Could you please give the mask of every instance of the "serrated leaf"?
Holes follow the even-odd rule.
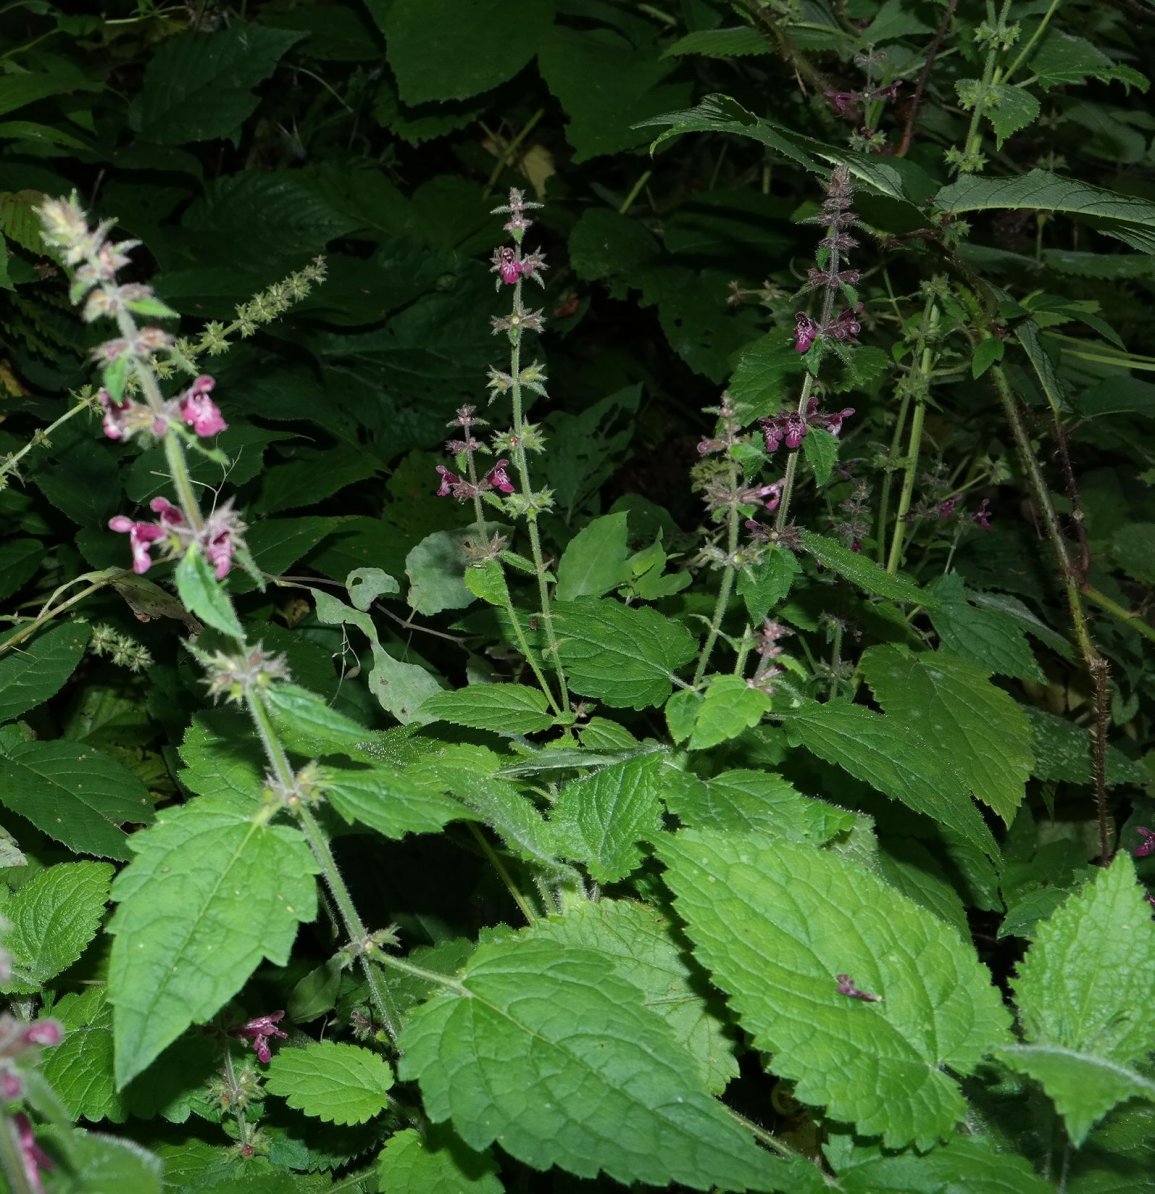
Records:
[[[643,992],[646,1004],[671,1026],[677,1038],[696,1060],[703,1080],[712,1092],[719,1095],[739,1072],[731,1038],[722,1009],[708,1006],[718,998],[699,982],[699,973],[688,960],[681,941],[674,936],[669,920],[655,909],[633,901],[603,899],[596,902],[582,902],[564,916],[542,921],[520,935],[524,938],[548,939],[569,948],[589,948],[615,960],[617,975]]]
[[[235,135],[259,102],[252,89],[271,75],[284,54],[306,34],[239,21],[213,33],[182,33],[163,41],[145,69],[143,86],[130,107],[129,118],[132,128],[156,144],[177,145]]]
[[[1045,677],[1027,641],[1024,627],[1008,613],[998,609],[971,605],[961,577],[952,573],[938,577],[926,587],[939,603],[929,613],[943,646],[954,654],[986,669],[988,673],[1041,682]]]
[[[797,1099],[825,1107],[832,1118],[852,1123],[861,1135],[881,1135],[886,1147],[927,1147],[952,1134],[968,1107],[956,1082],[942,1071],[972,1074],[985,1054],[1008,1039],[1009,1018],[987,972],[972,949],[928,911],[897,893],[875,874],[834,853],[767,838],[738,839],[728,834],[685,831],[659,845],[678,912],[687,922],[696,954],[724,990],[758,1048],[771,1056],[774,1072],[794,1080]],[[860,1000],[838,991],[843,974],[856,990],[879,997],[877,1001]]]
[[[419,708],[418,716],[421,721],[442,720],[465,727],[490,731],[504,735],[517,736],[547,730],[554,724],[554,716],[548,712],[548,701],[539,689],[517,684],[477,684],[452,692],[443,692],[426,699]]]
[[[361,769],[344,768],[325,773],[324,786],[328,801],[347,822],[362,824],[391,839],[401,839],[409,833],[435,833],[451,820],[475,820],[474,814],[447,795],[415,782],[394,767],[380,765]]]
[[[400,1037],[399,1077],[419,1082],[427,1114],[437,1123],[449,1119],[468,1146],[480,1150],[499,1139],[504,1150],[534,1169],[555,1165],[584,1178],[603,1172],[623,1183],[638,1181],[661,1187],[673,1181],[701,1190],[719,1185],[737,1192],[772,1181],[776,1166],[705,1091],[693,1060],[660,1017],[644,1006],[644,992],[615,974],[616,961],[592,950],[569,948],[547,940],[517,939],[478,948],[453,986],[416,1010]]]
[[[363,1123],[379,1113],[389,1102],[386,1093],[393,1084],[393,1076],[388,1064],[380,1055],[360,1046],[329,1041],[311,1043],[303,1048],[280,1049],[269,1065],[266,1083],[269,1092],[284,1098],[292,1108],[329,1123],[348,1125]]]
[[[822,489],[828,483],[838,456],[839,439],[827,429],[811,429],[803,440],[803,453],[814,475],[817,486]]]
[[[55,695],[71,675],[82,658],[92,630],[88,625],[71,622],[53,626],[12,650],[5,651],[0,657],[0,723],[18,717]]]
[[[1030,59],[1030,68],[1041,86],[1047,88],[1081,82],[1087,78],[1093,78],[1105,82],[1117,79],[1146,91],[1148,87],[1148,80],[1132,67],[1117,65],[1090,41],[1061,30],[1050,29]]]
[[[757,565],[742,570],[739,576],[737,588],[752,622],[757,625],[787,596],[796,577],[802,573],[802,567],[793,553],[785,549],[770,551]]]
[[[205,1022],[234,995],[262,959],[285,966],[300,921],[311,921],[316,913],[315,861],[302,835],[292,827],[259,825],[228,808],[201,801],[165,813],[156,826],[134,837],[135,859],[116,879],[112,895],[119,905],[107,928],[113,939],[109,973],[109,997],[115,1008],[117,1084],[122,1087],[192,1024]]]
[[[503,607],[509,604],[509,593],[503,570],[497,561],[492,560],[479,567],[473,567],[467,570],[465,577],[466,586],[473,595],[491,605]]]
[[[1026,710],[1032,728],[1035,762],[1031,772],[1036,778],[1048,781],[1060,781],[1086,785],[1091,782],[1091,733],[1087,728],[1032,706]],[[1106,782],[1110,786],[1126,783],[1140,785],[1147,781],[1144,771],[1115,747],[1108,745]]]
[[[275,683],[262,690],[260,697],[268,710],[281,741],[289,750],[308,755],[323,755],[352,750],[371,735],[365,727],[332,708],[319,696],[294,684]]]
[[[614,589],[628,578],[629,570],[626,565],[627,553],[628,517],[625,511],[595,518],[575,536],[567,546],[558,564],[556,596],[559,601],[572,601],[585,596],[599,597]]]
[[[774,52],[773,44],[757,30],[749,26],[697,31],[686,34],[664,51],[663,57],[677,57],[689,55],[698,55],[715,58],[724,58],[770,54]]]
[[[0,984],[0,992],[32,994],[76,962],[95,935],[103,917],[113,870],[108,863],[76,862],[58,864],[39,871],[7,899],[1,910],[8,924],[0,939],[11,960],[11,977]]]
[[[557,852],[562,856],[584,863],[595,880],[604,884],[620,881],[638,866],[642,854],[640,842],[652,840],[660,827],[659,797],[664,757],[657,752],[610,765],[590,775],[563,785],[551,812],[550,825],[555,835]]]
[[[823,760],[834,763],[887,796],[944,825],[993,859],[999,856],[998,847],[957,773],[906,722],[882,715],[864,707],[833,701],[823,704],[805,702],[790,712],[784,723],[791,741],[802,745]]]
[[[244,633],[228,595],[203,555],[198,544],[194,543],[187,550],[177,566],[175,576],[178,593],[183,606],[206,624],[233,638],[242,640]]]
[[[934,596],[906,577],[889,573],[861,554],[854,552],[831,539],[805,530],[801,532],[801,546],[824,567],[836,572],[867,593],[904,602],[916,603],[932,610],[936,604]]]
[[[262,801],[267,763],[263,750],[251,731],[251,724],[240,710],[223,707],[202,711],[195,716],[179,748],[179,755],[185,767],[179,774],[180,782],[191,791],[220,803],[228,803],[241,812],[253,812]]]
[[[81,743],[62,739],[53,741],[30,740],[8,746],[0,758],[0,802],[75,852],[122,860],[130,857],[126,824],[150,824],[155,812],[147,789],[133,773],[111,757]]]
[[[51,1128],[45,1134],[52,1147],[64,1150],[71,1173],[83,1175],[81,1189],[88,1191],[130,1191],[134,1194],[161,1194],[164,1186],[164,1167],[159,1157],[131,1140],[75,1128],[66,1132]]]
[[[925,1155],[912,1152],[896,1156],[883,1153],[847,1169],[837,1168],[840,1188],[849,1194],[973,1194],[1053,1194],[1054,1186],[1036,1174],[1027,1158],[997,1150],[990,1142],[980,1137],[956,1137]]]
[[[1039,1080],[1064,1120],[1072,1143],[1079,1148],[1096,1122],[1119,1103],[1136,1096],[1155,1101],[1155,1082],[1132,1066],[1155,1049],[1155,1007],[1151,1004],[1155,983],[1155,925],[1128,853],[1119,852],[1111,865],[1064,902],[1035,932],[1035,940],[1019,967],[1013,984],[1025,1043],[1001,1048],[996,1053],[1010,1067]]]
[[[954,213],[1000,209],[1058,212],[1086,220],[1105,234],[1117,238],[1140,252],[1155,253],[1155,204],[1139,198],[1120,194],[1074,179],[1062,177],[1041,169],[1033,169],[1028,174],[1011,177],[990,178],[968,175],[941,189],[935,197],[935,204],[942,211]]]
[[[971,374],[973,379],[977,380],[983,376],[992,365],[1001,361],[1005,354],[1005,342],[992,335],[979,341],[974,350],[971,363]]]
[[[772,704],[770,696],[763,690],[750,687],[742,677],[724,675],[711,678],[702,700],[697,702],[693,727],[688,745],[689,750],[705,750],[736,737],[759,723]]]
[[[1146,584],[1155,584],[1155,527],[1155,523],[1125,523],[1112,534],[1110,549],[1113,561],[1129,576]]]
[[[41,1071],[64,1103],[73,1118],[97,1121],[107,1118],[117,1122],[124,1119],[123,1100],[116,1090],[113,1074],[112,1008],[107,1002],[104,986],[94,986],[79,994],[66,994],[53,1006],[53,1015],[65,1029],[64,1040],[43,1055],[40,1064]]]
[[[996,135],[996,147],[1001,150],[1005,140],[1037,120],[1040,113],[1039,99],[1022,87],[1010,85],[992,84],[989,88],[987,100],[983,107],[983,116],[991,125]]]
[[[554,624],[566,677],[573,691],[605,702],[612,707],[642,709],[663,703],[671,694],[673,674],[695,656],[696,642],[684,627],[651,609],[627,607],[613,600],[587,598],[575,603],[558,603],[554,608]]]
[[[394,1194],[503,1194],[504,1188],[498,1176],[498,1165],[491,1155],[470,1149],[456,1134],[443,1125],[432,1125],[423,1136],[411,1128],[392,1134],[377,1159],[376,1168],[379,1188]]]
[[[1033,764],[1031,727],[1025,711],[1004,691],[992,684],[981,667],[941,652],[914,654],[898,646],[869,647],[859,663],[876,697],[889,717],[905,721],[940,753],[979,800],[987,804],[1009,825],[1024,797],[1025,785]]]
[[[475,598],[464,582],[466,559],[462,549],[462,533],[438,531],[427,536],[409,551],[405,561],[405,570],[411,582],[408,598],[410,606],[419,613],[428,616],[450,609],[459,609],[470,605]]]

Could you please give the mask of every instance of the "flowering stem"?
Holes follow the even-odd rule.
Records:
[[[537,662],[526,638],[511,597],[506,586],[506,602],[504,607],[510,619],[512,628],[521,652],[547,699],[555,715],[560,715],[562,710]]]
[[[932,344],[939,318],[936,295],[928,294],[919,328],[916,360],[910,371],[910,389],[915,403],[911,422],[908,451],[903,468],[904,475],[886,569],[891,574],[896,573],[901,563],[909,513],[916,481],[925,415],[926,398],[934,356]]]
[[[797,470],[799,452],[796,448],[789,453],[784,474],[781,496],[775,523],[776,529],[780,532],[786,527]],[[808,371],[805,377],[797,409],[799,414],[805,417],[815,382],[814,375]]]
[[[48,446],[53,433],[78,414],[91,408],[91,404],[82,398],[76,404],[46,427],[37,431],[22,448],[8,455],[0,463],[0,481],[15,470],[21,459],[36,446]]]
[[[1155,642],[1155,629],[1144,620],[1141,614],[1128,610],[1091,585],[1083,584],[1081,591],[1084,597],[1126,625],[1150,640]]]
[[[230,1106],[230,1110],[237,1124],[238,1140],[243,1149],[251,1145],[253,1133],[245,1115],[243,1107],[239,1101],[234,1101]],[[224,1050],[224,1069],[226,1082],[230,1091],[235,1092],[239,1090],[234,1062],[227,1043]]]
[[[293,810],[314,856],[320,866],[327,886],[337,907],[347,938],[355,946],[364,946],[368,935],[335,860],[324,832],[311,812],[301,803]],[[283,747],[276,733],[261,695],[250,687],[245,694],[246,703],[276,779],[284,790],[291,790],[294,782],[293,771]],[[357,955],[367,982],[374,1009],[390,1038],[395,1040],[399,1029],[399,1016],[390,994],[370,959],[360,949]]]
[[[29,1180],[19,1136],[19,1128],[14,1118],[0,1112],[0,1168],[7,1182],[7,1187],[11,1194],[34,1194],[33,1188]]]
[[[183,444],[170,430],[163,437],[166,462],[181,510],[192,529],[199,534],[203,529],[204,523],[189,472]],[[144,395],[151,409],[159,413],[164,410],[164,400],[153,372],[139,362],[136,366],[136,373]]]
[[[501,879],[514,902],[530,925],[536,923],[539,917],[515,883],[504,863],[478,828],[473,822],[466,822],[467,826],[482,852]]]
[[[706,639],[703,645],[692,683],[695,688],[701,683],[721,629],[721,625],[727,611],[734,584],[736,570],[734,560],[739,547],[738,467],[728,450],[727,456],[730,497],[727,518],[727,550],[718,595]]]
[[[546,111],[542,108],[538,108],[530,117],[520,131],[505,147],[498,155],[498,159],[488,177],[484,194],[488,195],[494,186],[501,172],[508,165],[519,146],[543,117]]]

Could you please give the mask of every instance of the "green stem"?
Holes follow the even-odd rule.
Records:
[[[894,462],[896,462],[904,433],[910,405],[910,392],[904,389],[893,433],[882,484],[876,532],[876,558],[880,566],[884,563],[886,536],[886,532],[889,520],[889,508],[891,492],[893,485]]]
[[[543,117],[545,113],[544,108],[538,108],[532,115],[513,140],[509,142],[499,156],[486,182],[485,195],[491,191],[502,171],[509,163],[517,149],[536,125]]]
[[[515,883],[503,861],[473,822],[467,822],[467,826],[482,852],[500,877],[511,897],[530,925],[536,923],[539,917]]]
[[[230,1110],[236,1122],[238,1131],[238,1140],[242,1147],[249,1145],[252,1141],[253,1131],[247,1120],[242,1106],[237,1102],[231,1106]],[[226,1044],[224,1054],[224,1067],[226,1080],[231,1091],[238,1091],[238,1085],[234,1063],[231,1053]]]
[[[1123,607],[1093,586],[1084,583],[1081,590],[1083,596],[1121,622],[1150,640],[1155,642],[1155,629],[1146,622],[1141,615]]]
[[[653,170],[645,170],[637,180],[620,205],[618,209],[619,214],[625,215],[652,176]]]
[[[738,472],[737,463],[729,453],[727,457],[729,473],[729,504],[727,518],[727,552],[714,610],[707,636],[702,648],[692,683],[695,688],[701,683],[720,632],[733,590],[736,572],[735,559],[739,545]]]
[[[91,584],[68,600],[50,610],[45,609],[31,621],[0,643],[0,654],[17,646],[31,636],[42,626],[94,593],[112,583],[112,577]]]
[[[796,478],[799,454],[799,448],[789,452],[783,480],[783,485],[775,525],[780,533],[786,526]],[[814,376],[808,371],[805,376],[797,410],[805,417],[815,380]]]
[[[539,666],[526,638],[510,594],[506,587],[506,601],[504,607],[510,619],[511,625],[520,650],[548,701],[555,716],[560,716],[562,712],[549,684]]]
[[[19,1130],[14,1118],[6,1114],[0,1113],[0,1169],[6,1180],[9,1194],[34,1194],[32,1186],[28,1179],[19,1138]]]
[[[35,433],[29,441],[19,450],[7,456],[0,464],[0,479],[14,472],[21,459],[36,446],[47,446],[53,433],[75,416],[83,411],[90,409],[89,403],[81,400],[45,428]]]
[[[972,111],[970,124],[964,145],[964,157],[968,158],[978,153],[982,138],[979,129],[979,122],[986,106],[989,89],[1000,82],[1001,74],[997,66],[998,59],[1002,51],[998,42],[993,36],[987,54],[977,100]],[[996,23],[993,4],[988,3],[988,15],[992,25],[1000,30],[1004,28],[1011,0],[1004,0],[1003,10]]]
[[[1036,29],[1024,45],[1015,59],[1003,73],[1002,78],[1003,83],[1013,75],[1026,60],[1048,26],[1053,16],[1058,10],[1061,0],[1051,0],[1050,6]]]

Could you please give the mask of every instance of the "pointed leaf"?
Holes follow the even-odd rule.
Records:
[[[261,691],[261,697],[268,710],[281,741],[289,750],[308,755],[323,755],[353,750],[370,737],[370,730],[332,708],[318,695],[294,684],[276,683]]]
[[[19,649],[9,650],[0,655],[0,722],[11,720],[24,714],[56,694],[69,678],[82,658],[92,630],[85,624],[69,622],[53,626],[20,645]]]
[[[121,1088],[191,1025],[204,1022],[238,991],[262,958],[285,966],[300,921],[310,921],[316,913],[315,862],[302,835],[293,828],[257,824],[229,809],[203,801],[166,812],[155,827],[133,837],[134,861],[117,877],[112,894],[119,904],[107,930],[114,935],[109,972],[109,997],[115,1008],[117,1082]]]
[[[449,1119],[467,1144],[479,1151],[499,1139],[504,1150],[534,1169],[555,1165],[589,1179],[602,1172],[623,1183],[638,1181],[661,1187],[673,1181],[697,1189],[763,1187],[777,1167],[704,1090],[694,1062],[662,1020],[644,1005],[644,992],[616,975],[614,961],[593,950],[568,948],[552,941],[520,939],[479,947],[453,986],[416,1010],[400,1038],[400,1077],[419,1081],[427,1113],[436,1123]]]
[[[609,599],[587,598],[575,603],[558,603],[554,608],[554,623],[566,676],[573,690],[617,708],[642,709],[660,704],[671,695],[673,673],[693,658],[697,646],[687,629],[650,608],[631,608]]]
[[[368,768],[331,770],[324,774],[324,789],[329,802],[348,823],[359,823],[375,830],[385,837],[398,840],[411,833],[434,833],[452,820],[476,820],[478,816],[449,796],[416,782],[394,767],[379,765]]]
[[[243,631],[234,608],[221,582],[216,579],[198,544],[194,543],[187,550],[177,566],[175,576],[179,596],[184,607],[206,624],[238,640],[243,639]]]
[[[804,530],[801,534],[802,547],[824,567],[836,572],[868,594],[886,597],[896,601],[915,603],[932,610],[937,603],[933,595],[905,577],[889,573],[861,554],[854,552],[831,539]]]
[[[445,1126],[433,1125],[423,1135],[411,1128],[393,1134],[378,1157],[376,1169],[379,1189],[395,1194],[503,1194],[504,1187],[498,1175],[498,1165],[492,1156],[472,1150]]]
[[[439,693],[425,700],[418,709],[418,718],[423,721],[443,720],[453,724],[512,736],[516,736],[547,730],[554,724],[554,718],[548,711],[548,701],[539,689],[517,684],[477,684],[456,691]]]
[[[556,594],[558,601],[571,601],[584,596],[600,597],[617,587],[628,577],[629,571],[626,565],[627,554],[628,516],[626,511],[595,518],[569,542],[558,564]]]
[[[1008,1040],[1009,1017],[975,952],[931,913],[897,893],[875,874],[832,852],[766,838],[740,839],[727,834],[685,831],[659,845],[678,913],[685,918],[699,959],[709,968],[760,1049],[771,1055],[774,1072],[796,1081],[795,1094],[801,1101],[826,1107],[831,1117],[853,1123],[861,1135],[881,1135],[886,1147],[929,1146],[951,1134],[967,1110],[957,1083],[942,1070],[971,1074],[985,1053]],[[840,976],[848,977],[858,991],[879,997],[876,1003],[839,992]]]
[[[1014,987],[1026,1043],[997,1051],[1007,1065],[1038,1080],[1053,1100],[1076,1147],[1082,1144],[1093,1125],[1117,1104],[1134,1096],[1155,1100],[1155,1082],[1132,1066],[1155,1049],[1155,924],[1129,855],[1120,851],[1111,865],[1069,898],[1036,930],[1035,940],[1021,964]]]
[[[271,1093],[285,1098],[291,1107],[329,1123],[349,1125],[362,1123],[378,1114],[388,1103],[386,1094],[394,1080],[388,1064],[380,1055],[366,1048],[350,1044],[322,1040],[300,1048],[280,1049],[269,1065],[266,1086]]]

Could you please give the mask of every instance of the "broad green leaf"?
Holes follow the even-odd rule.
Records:
[[[770,552],[756,565],[749,569],[744,569],[738,579],[737,589],[744,602],[751,621],[757,625],[789,595],[794,579],[802,573],[802,567],[793,553],[785,549],[778,549]]]
[[[633,901],[603,899],[596,902],[584,901],[561,917],[553,917],[520,934],[524,938],[552,940],[567,948],[592,949],[615,961],[615,974],[644,992],[645,1003],[673,1028],[675,1037],[696,1059],[701,1077],[710,1091],[719,1095],[738,1072],[731,1035],[724,1018],[724,1010],[709,1005],[718,997],[699,981],[700,974],[687,957],[682,942],[674,936],[670,922],[655,909]]]
[[[670,696],[674,672],[693,658],[697,647],[688,630],[652,609],[627,607],[610,599],[587,598],[575,603],[558,603],[554,608],[554,626],[567,679],[573,691],[602,701],[612,707],[642,709],[660,704]]]
[[[279,576],[308,553],[342,525],[342,519],[330,517],[302,516],[263,519],[253,524],[246,532],[246,542],[258,566],[269,575]],[[244,590],[245,584],[234,580],[234,589]]]
[[[1009,825],[1025,795],[1025,785],[1033,764],[1031,727],[1025,712],[1006,692],[992,684],[983,668],[941,652],[914,654],[899,646],[869,647],[859,663],[873,692],[889,718],[904,721],[929,742],[980,800],[988,805]]]
[[[236,136],[245,120],[255,111],[259,100],[253,89],[272,74],[281,58],[305,34],[239,21],[214,33],[180,33],[163,41],[145,68],[143,84],[129,111],[129,122],[134,130],[155,144],[174,145]]]
[[[331,1123],[349,1125],[362,1123],[376,1115],[388,1104],[387,1092],[394,1081],[388,1064],[379,1054],[360,1046],[329,1041],[312,1042],[303,1048],[287,1048],[279,1050],[269,1065],[266,1086],[270,1093],[285,1098],[289,1105],[307,1115]]]
[[[256,811],[262,799],[268,763],[261,746],[251,731],[251,723],[239,709],[221,707],[199,712],[194,718],[179,748],[179,755],[185,766],[179,773],[180,782],[192,792],[220,803],[228,803],[242,813]]]
[[[861,1135],[881,1135],[886,1148],[927,1147],[952,1134],[968,1107],[955,1080],[942,1071],[972,1074],[986,1053],[1009,1039],[1009,1018],[987,972],[972,949],[928,911],[896,892],[874,873],[832,852],[772,839],[685,831],[659,845],[678,912],[686,921],[696,954],[730,998],[731,1005],[777,1074],[795,1081],[794,1094],[803,1102],[824,1107],[832,1118],[852,1123]],[[877,1002],[840,993],[840,975]]]
[[[175,576],[178,594],[184,607],[206,624],[237,640],[243,640],[244,633],[227,593],[204,557],[199,545],[194,543],[187,550],[177,566]]]
[[[859,553],[854,552],[829,538],[804,530],[801,534],[801,546],[824,567],[838,573],[868,594],[885,597],[897,601],[915,603],[932,610],[936,603],[933,595],[904,576],[890,574]]]
[[[1148,88],[1148,80],[1134,68],[1115,64],[1105,53],[1088,40],[1065,31],[1051,28],[1030,59],[1030,69],[1040,85],[1046,89],[1072,83],[1079,83],[1090,77],[1105,82],[1118,79],[1145,92]]]
[[[108,863],[77,862],[56,864],[39,871],[7,899],[0,909],[9,926],[0,935],[0,942],[11,958],[11,977],[0,984],[0,990],[9,993],[32,994],[76,962],[95,935],[103,917],[114,869]]]
[[[652,840],[660,828],[660,794],[664,755],[655,752],[605,767],[590,775],[563,785],[551,812],[550,825],[555,835],[557,853],[563,856],[585,864],[596,882],[606,884],[621,881],[636,868],[642,857],[640,842]]]
[[[285,966],[300,922],[311,921],[316,913],[315,862],[302,835],[294,828],[256,824],[230,809],[202,801],[165,812],[155,827],[133,837],[134,859],[117,878],[112,894],[119,905],[107,928],[114,937],[109,970],[109,997],[115,1008],[117,1084],[122,1088],[190,1025],[205,1022],[238,991],[262,959]]]
[[[432,1125],[423,1136],[411,1128],[392,1134],[377,1159],[376,1166],[379,1188],[394,1194],[503,1194],[504,1188],[498,1174],[498,1165],[492,1156],[472,1150],[450,1130],[442,1125]]]
[[[970,932],[965,906],[955,887],[948,878],[936,854],[915,838],[888,836],[881,842],[878,857],[878,869],[887,882],[915,902],[928,909],[954,928],[964,940]]]
[[[13,538],[0,546],[0,600],[5,600],[20,589],[40,568],[44,561],[43,546],[38,540],[30,538]]]
[[[394,595],[400,593],[400,586],[397,580],[380,569],[373,567],[356,568],[348,574],[345,584],[351,601],[358,610],[367,611],[376,599],[381,596]]]
[[[785,726],[792,743],[800,744],[823,760],[835,764],[887,796],[944,825],[992,858],[998,858],[998,847],[980,814],[971,802],[967,789],[949,762],[939,757],[934,748],[903,720],[879,714],[865,707],[832,701],[825,704],[805,702],[786,717]]]
[[[747,729],[759,724],[763,716],[771,707],[771,698],[765,691],[750,687],[742,677],[728,675],[714,676],[708,684],[703,698],[696,703],[694,724],[688,745],[689,750],[705,750],[740,735]]]
[[[1088,728],[1034,707],[1025,709],[1032,727],[1034,764],[1032,774],[1038,779],[1087,785],[1091,783],[1091,733]],[[1112,786],[1124,783],[1142,785],[1148,781],[1144,771],[1115,747],[1107,745],[1107,785]]]
[[[425,700],[419,708],[418,715],[423,722],[442,720],[453,724],[510,736],[517,736],[547,730],[554,724],[554,716],[548,712],[548,700],[539,689],[517,684],[477,684],[456,691],[439,693]]]
[[[62,739],[53,741],[31,740],[8,746],[0,758],[0,802],[75,852],[122,860],[130,857],[126,824],[151,824],[155,814],[148,788],[119,762],[82,743]]]
[[[508,588],[503,571],[500,564],[492,560],[487,562],[481,567],[472,567],[465,573],[465,583],[470,592],[488,604],[501,607],[507,606],[510,600]]]
[[[1042,682],[1045,677],[1028,643],[1024,626],[1004,611],[970,604],[961,576],[951,573],[937,578],[926,587],[938,603],[929,613],[943,646],[954,654],[983,668],[990,674]]]
[[[805,370],[804,360],[794,349],[792,341],[779,330],[765,335],[742,351],[728,389],[734,403],[744,417],[750,418],[773,415],[794,398],[794,391],[798,381],[787,381],[799,377]]]
[[[569,542],[557,567],[556,597],[560,601],[571,601],[584,596],[600,597],[614,589],[628,578],[627,557],[628,513],[619,512],[594,519]]]
[[[1015,335],[1031,364],[1038,382],[1056,417],[1070,409],[1070,403],[1054,363],[1041,338],[1041,330],[1039,324],[1033,320],[1024,320],[1015,326]]]
[[[1041,169],[1034,169],[1024,175],[991,179],[970,174],[941,189],[935,197],[935,205],[944,212],[957,213],[1002,209],[1056,212],[1086,220],[1100,231],[1122,241],[1140,252],[1155,253],[1155,204],[1139,198],[1119,194],[1076,179],[1064,178]]]
[[[438,531],[426,537],[411,550],[406,557],[405,570],[411,582],[408,598],[411,607],[427,617],[448,609],[461,609],[471,604],[475,598],[464,582],[466,560],[462,548],[462,535],[446,531]]]
[[[79,1192],[98,1191],[130,1191],[134,1194],[161,1194],[164,1187],[164,1167],[159,1157],[131,1140],[72,1127],[67,1133],[56,1129],[47,1130],[46,1135],[52,1146],[63,1150],[71,1172],[82,1176],[80,1185],[65,1188]]]
[[[698,55],[715,58],[724,58],[771,54],[775,51],[771,41],[757,30],[749,26],[697,31],[685,35],[664,51],[663,57],[677,57],[689,55]]]
[[[400,839],[411,833],[435,833],[451,820],[473,820],[477,817],[459,802],[444,794],[414,781],[395,768],[385,765],[377,765],[367,768],[326,770],[323,774],[323,785],[328,801],[348,823],[359,823],[375,830],[387,838]]]
[[[695,828],[724,830],[739,834],[762,833],[782,836],[791,841],[825,842],[837,834],[848,831],[855,825],[855,814],[801,794],[783,777],[769,772],[746,770],[726,771],[705,782],[683,772],[685,783],[668,782],[663,794],[666,805],[685,825]]]
[[[101,84],[94,79],[87,79],[62,56],[53,56],[49,61],[55,62],[55,69],[45,72],[31,70],[26,67],[0,78],[0,114],[6,114],[55,95],[66,94],[89,90],[100,90]],[[40,250],[39,244],[29,247]]]
[[[821,488],[827,485],[838,457],[839,439],[826,429],[812,429],[803,440],[803,454],[814,475],[817,486]]]
[[[468,1146],[481,1151],[498,1139],[506,1152],[534,1169],[556,1166],[588,1179],[602,1172],[624,1184],[637,1181],[660,1187],[674,1181],[695,1189],[766,1187],[781,1164],[762,1153],[706,1091],[693,1058],[678,1042],[668,1024],[645,1005],[645,993],[616,974],[617,961],[601,953],[544,940],[518,939],[479,947],[453,985],[416,1010],[400,1037],[399,1077],[419,1082],[426,1112],[435,1123],[449,1119]]]
[[[260,698],[268,710],[281,741],[289,750],[308,755],[319,755],[345,752],[353,749],[371,735],[368,729],[332,708],[319,696],[294,684],[275,683],[260,692]]]
[[[290,461],[267,468],[262,473],[260,498],[251,508],[253,513],[266,514],[314,507],[349,485],[373,476],[379,467],[374,457],[355,446],[343,446],[310,452],[297,451],[297,457]]]
[[[981,114],[991,125],[996,135],[996,148],[1001,150],[1006,140],[1038,119],[1040,112],[1039,100],[1031,93],[1019,86],[998,84],[990,86]]]
[[[1019,966],[1014,988],[1025,1043],[1000,1048],[996,1054],[1009,1066],[1038,1080],[1058,1108],[1074,1146],[1081,1146],[1094,1124],[1116,1105],[1135,1096],[1155,1101],[1155,1081],[1134,1066],[1155,1049],[1155,923],[1129,854],[1120,851],[1110,865],[1060,906],[1050,919],[1037,927],[1034,942]]]
[[[1112,536],[1110,548],[1112,560],[1129,576],[1145,584],[1155,584],[1155,523],[1125,523]]]
[[[52,626],[13,649],[0,654],[0,723],[18,717],[55,695],[71,675],[82,658],[91,633],[89,625],[69,621]]]
[[[501,0],[393,0],[383,24],[389,63],[396,77],[401,98],[408,104],[464,99],[489,90],[517,75],[535,55],[554,18],[554,0],[522,0],[514,7]]]
[[[123,1099],[116,1090],[113,1071],[112,1007],[107,1003],[105,986],[96,985],[79,994],[66,994],[53,1006],[53,1016],[60,1021],[65,1030],[64,1040],[41,1057],[40,1069],[75,1120],[83,1118],[93,1122],[108,1118],[118,1123],[125,1118]]]

